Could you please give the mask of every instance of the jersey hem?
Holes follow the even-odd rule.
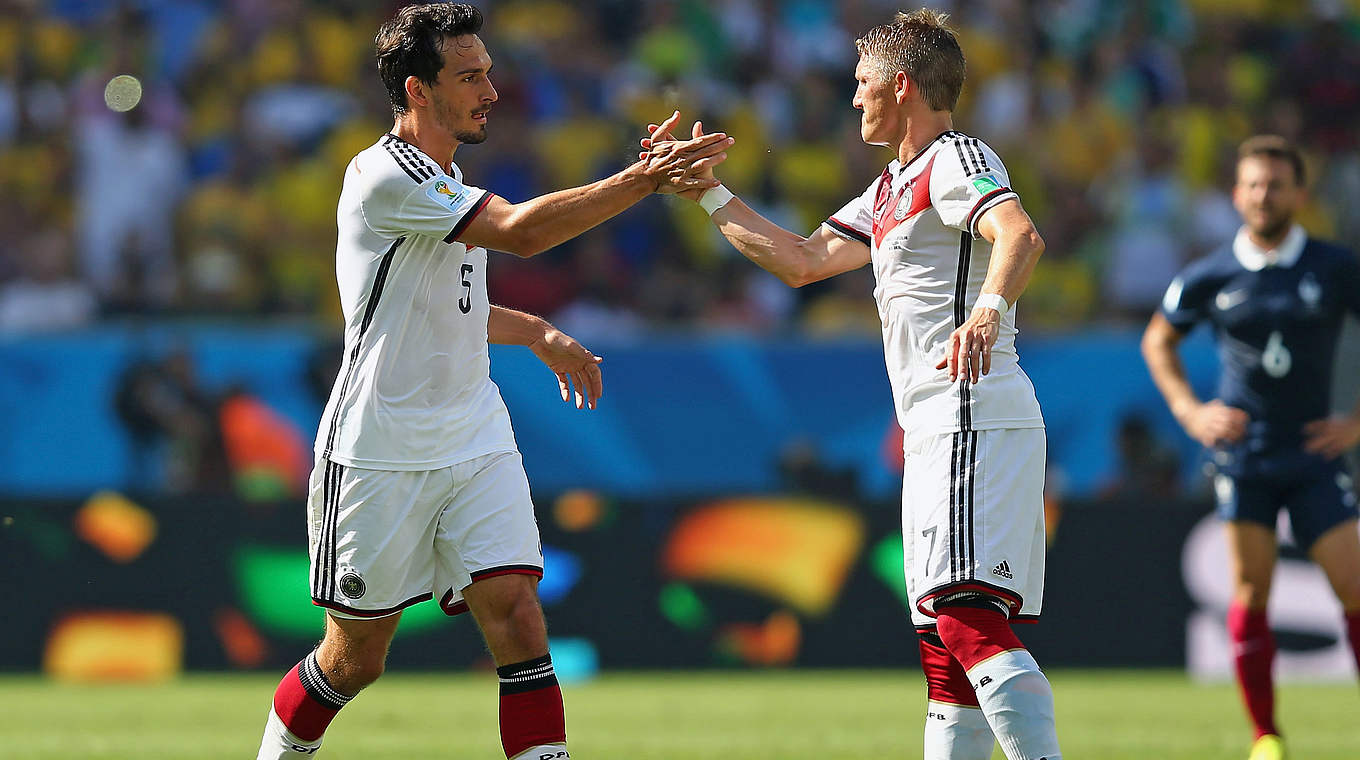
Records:
[[[409,462],[365,459],[340,455],[333,452],[327,454],[320,448],[314,449],[317,456],[347,467],[370,470],[393,471],[423,471],[441,469],[460,464],[484,456],[497,453],[518,453],[517,445],[512,442],[507,444],[497,444],[427,461]]]

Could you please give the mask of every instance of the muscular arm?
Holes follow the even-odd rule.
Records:
[[[1245,435],[1248,418],[1242,410],[1230,407],[1217,400],[1206,403],[1199,399],[1190,384],[1177,350],[1183,335],[1159,312],[1153,315],[1141,341],[1141,350],[1154,382],[1161,393],[1173,415],[1191,437],[1207,447],[1211,447],[1223,441],[1237,441]]]
[[[488,342],[494,344],[527,346],[557,376],[560,395],[563,401],[571,400],[573,384],[576,408],[595,408],[602,393],[602,376],[598,365],[602,360],[575,340],[539,317],[492,304],[487,324]]]
[[[1026,287],[1045,248],[1045,244],[1028,214],[1024,210],[1018,200],[1007,200],[984,212],[978,224],[978,232],[993,246],[987,274],[981,292],[1001,295],[1010,304],[1014,304]]]
[[[870,249],[866,244],[844,238],[821,226],[808,237],[803,237],[782,228],[757,213],[738,198],[734,198],[711,216],[717,228],[737,250],[754,263],[773,274],[792,287],[798,287],[864,266],[870,261]]]
[[[993,245],[986,277],[980,293],[1001,295],[1010,306],[1014,304],[1026,287],[1045,246],[1031,219],[1017,200],[1012,199],[1000,203],[984,212],[978,223],[978,232]],[[951,334],[946,355],[935,368],[949,370],[950,381],[954,381],[962,374],[975,383],[990,371],[992,349],[999,335],[1001,315],[996,309],[979,306],[974,308],[968,319]]]
[[[555,192],[516,205],[494,196],[485,209],[472,220],[458,238],[463,243],[530,257],[577,236],[622,212],[653,192],[674,192],[687,189],[705,189],[719,184],[711,176],[711,169],[726,158],[725,150],[733,143],[724,133],[715,133],[659,146],[638,162],[611,177],[583,186]],[[707,179],[698,175],[709,171]]]

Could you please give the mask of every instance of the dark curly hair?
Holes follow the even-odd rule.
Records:
[[[482,29],[483,19],[480,10],[469,4],[435,2],[405,6],[380,27],[375,39],[378,72],[388,94],[394,115],[399,116],[407,111],[406,79],[412,75],[429,86],[434,85],[442,68],[445,42],[464,35],[476,34]]]

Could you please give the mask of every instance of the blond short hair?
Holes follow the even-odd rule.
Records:
[[[966,77],[966,62],[955,32],[947,24],[948,14],[924,8],[910,13],[898,12],[893,21],[873,27],[856,41],[857,50],[883,80],[891,80],[899,70],[904,72],[917,86],[925,103],[934,111],[954,111]]]

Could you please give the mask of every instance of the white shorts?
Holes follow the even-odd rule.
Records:
[[[436,597],[447,614],[454,615],[468,610],[460,592],[474,581],[505,574],[526,574],[541,578],[543,563],[539,534],[528,485],[519,452],[497,452],[448,467],[427,471],[389,471],[349,468],[322,458],[312,473],[308,503],[312,601],[340,618],[365,619],[390,615],[418,602]]]
[[[936,602],[959,595],[1004,601],[1012,620],[1036,620],[1042,607],[1046,542],[1043,505],[1043,489],[1046,455],[1046,436],[1043,428],[983,430],[921,437],[909,443],[905,454],[903,494],[904,570],[913,623],[919,628],[933,628]]]

